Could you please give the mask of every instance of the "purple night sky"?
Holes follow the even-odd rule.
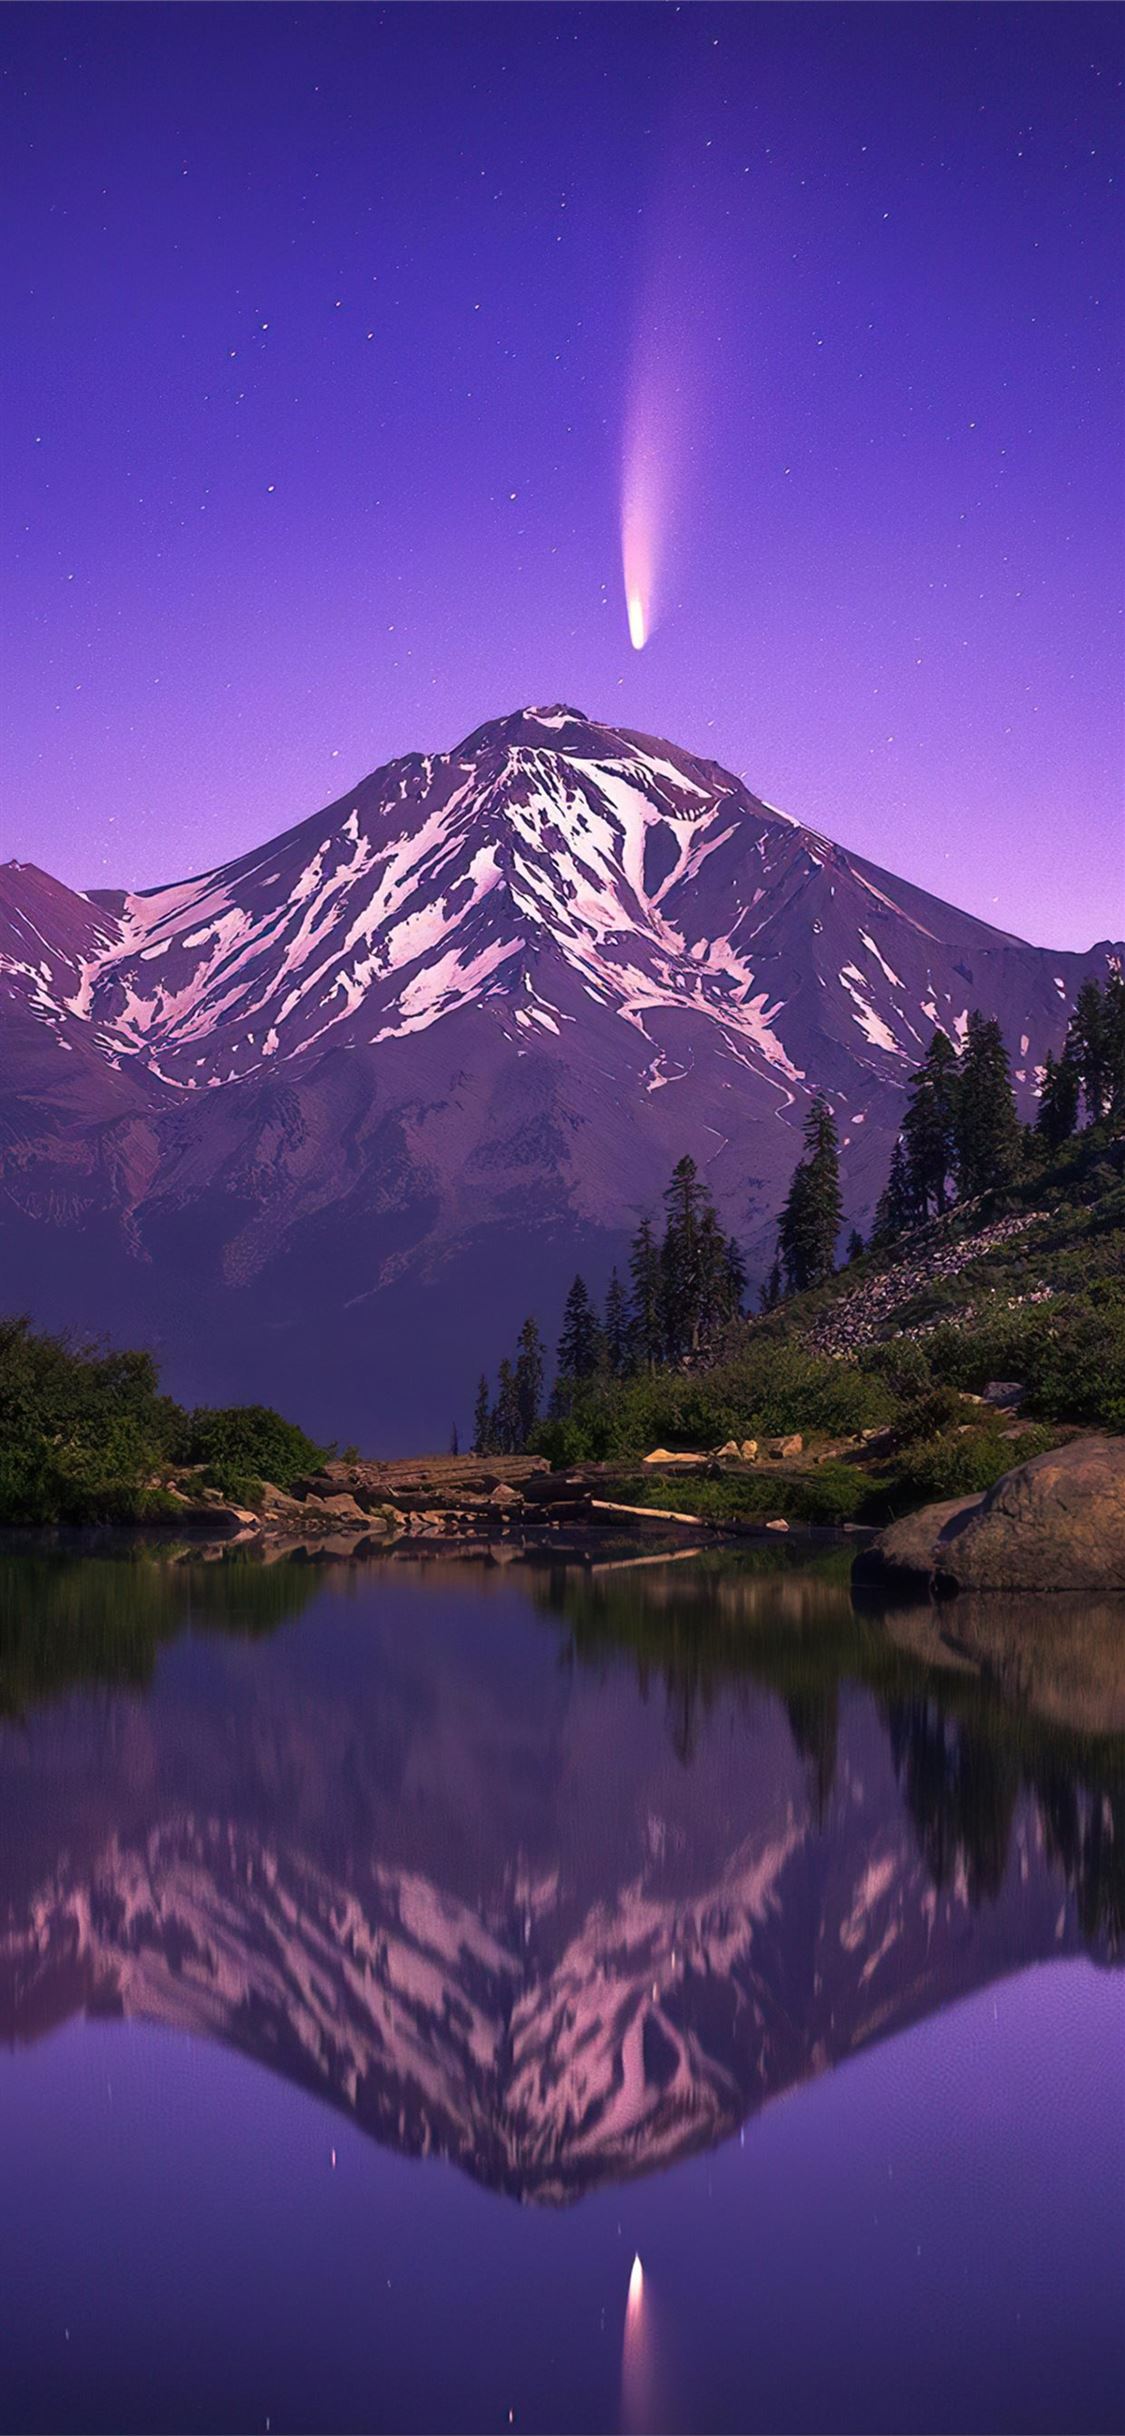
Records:
[[[3,10],[0,137],[6,166],[2,854],[34,859],[76,885],[150,885],[211,864],[295,822],[397,752],[440,748],[516,704],[565,699],[606,720],[663,733],[736,769],[766,798],[928,887],[1034,940],[1079,947],[1122,928],[1122,477],[1121,16],[1105,7],[60,7]],[[630,649],[620,570],[622,451],[640,365],[655,428],[677,434],[660,624],[642,655]]]

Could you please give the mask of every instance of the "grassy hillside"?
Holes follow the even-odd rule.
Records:
[[[801,1461],[727,1469],[720,1479],[677,1481],[675,1500],[684,1510],[841,1521],[986,1487],[1011,1465],[1076,1427],[1125,1430],[1125,1142],[1107,1140],[1098,1128],[1037,1163],[1007,1194],[965,1205],[900,1240],[888,1255],[864,1254],[821,1287],[730,1329],[715,1359],[705,1365],[668,1367],[625,1379],[597,1376],[580,1387],[568,1417],[544,1425],[535,1443],[557,1461],[634,1461],[656,1448],[714,1450],[725,1443],[802,1433]],[[994,1382],[1019,1383],[1018,1417],[979,1401]],[[668,1483],[640,1476],[637,1499],[668,1504]]]

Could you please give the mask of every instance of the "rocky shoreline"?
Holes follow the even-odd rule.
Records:
[[[296,1481],[288,1492],[267,1481],[258,1508],[230,1504],[214,1489],[181,1501],[179,1514],[166,1520],[169,1530],[201,1530],[275,1551],[315,1544],[358,1553],[413,1552],[453,1545],[465,1551],[510,1540],[543,1540],[558,1534],[687,1533],[702,1543],[789,1534],[791,1529],[836,1541],[843,1535],[839,1526],[793,1525],[781,1515],[755,1519],[684,1512],[676,1503],[676,1480],[688,1475],[700,1478],[748,1469],[756,1456],[732,1447],[717,1453],[674,1454],[659,1448],[641,1466],[646,1482],[667,1481],[667,1503],[637,1503],[628,1493],[639,1467],[590,1462],[555,1472],[542,1456],[456,1456],[332,1462],[321,1472]],[[790,1437],[771,1450],[780,1462],[800,1453],[801,1439]],[[861,1526],[848,1523],[842,1532],[868,1536]]]

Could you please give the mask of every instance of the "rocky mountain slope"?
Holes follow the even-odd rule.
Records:
[[[761,1265],[812,1090],[827,1089],[840,1123],[849,1214],[862,1222],[881,1185],[909,1074],[937,1021],[959,1038],[974,1004],[1001,1017],[1025,1101],[1087,974],[1105,975],[1112,945],[1079,956],[1035,949],[933,899],[777,813],[716,765],[556,706],[490,722],[449,754],[405,757],[263,848],[201,876],[139,895],[72,893],[27,864],[0,869],[0,1198],[6,1300],[44,1320],[144,1334],[166,1358],[170,1386],[190,1398],[261,1397],[296,1404],[311,1426],[378,1445],[444,1435],[477,1370],[530,1307],[553,1329],[561,1291],[579,1261],[599,1284],[685,1148],[707,1173],[725,1223]]]

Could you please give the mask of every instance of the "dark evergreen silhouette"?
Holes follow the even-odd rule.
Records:
[[[1082,985],[1068,1031],[1064,1058],[1071,1061],[1079,1076],[1087,1124],[1098,1124],[1108,1117],[1118,1120],[1125,1114],[1125,979],[1116,971],[1108,977],[1104,992],[1093,978]]]
[[[845,1256],[845,1264],[850,1265],[863,1256],[865,1249],[864,1239],[859,1230],[853,1227],[850,1232],[848,1239]]]
[[[704,1210],[700,1226],[698,1248],[699,1275],[697,1341],[700,1348],[709,1349],[715,1345],[737,1311],[733,1297],[730,1255],[731,1247],[720,1229],[714,1207],[708,1203]]]
[[[703,1259],[700,1237],[710,1204],[706,1188],[700,1183],[694,1159],[686,1155],[678,1162],[664,1196],[667,1218],[661,1257],[665,1347],[673,1360],[698,1351],[703,1312]]]
[[[919,1220],[944,1213],[952,1196],[951,1183],[957,1163],[957,1118],[959,1079],[957,1054],[947,1034],[940,1027],[934,1031],[925,1059],[910,1081],[911,1098],[903,1121],[902,1135],[914,1215]]]
[[[895,1241],[905,1233],[914,1222],[915,1210],[905,1149],[901,1136],[895,1143],[886,1184],[876,1206],[872,1231],[872,1244],[883,1247]]]
[[[592,1376],[598,1365],[601,1335],[596,1312],[582,1275],[576,1275],[566,1299],[557,1353],[557,1370],[560,1378],[570,1382],[579,1382]]]
[[[528,1316],[517,1340],[517,1355],[513,1385],[518,1434],[517,1447],[506,1451],[521,1451],[526,1448],[540,1419],[544,1378],[544,1349],[540,1332],[534,1317]]]
[[[733,1321],[742,1317],[744,1312],[747,1279],[746,1266],[741,1248],[733,1237],[726,1242],[726,1260],[728,1315]]]
[[[1111,1095],[1111,1048],[1105,998],[1096,980],[1090,979],[1084,983],[1079,991],[1067,1036],[1066,1051],[1076,1066],[1080,1077],[1087,1123],[1098,1124],[1107,1111]]]
[[[629,1263],[631,1285],[630,1300],[630,1334],[632,1362],[639,1370],[652,1372],[664,1356],[661,1257],[651,1222],[647,1217],[641,1221],[632,1244]]]
[[[630,1368],[630,1323],[627,1297],[616,1267],[612,1270],[606,1297],[603,1330],[605,1357],[611,1375],[617,1378],[625,1376]]]
[[[1047,1051],[1034,1133],[1054,1152],[1074,1134],[1077,1124],[1080,1094],[1080,1075],[1077,1067],[1068,1051],[1064,1050],[1062,1057],[1057,1061],[1052,1052]]]
[[[1115,1123],[1125,1120],[1125,978],[1119,971],[1111,974],[1105,986],[1103,1003],[1105,1049],[1108,1068],[1108,1114]]]
[[[507,1454],[519,1451],[521,1442],[519,1411],[512,1363],[505,1357],[499,1365],[497,1398],[491,1412],[489,1427],[490,1451]]]
[[[473,1438],[473,1452],[477,1454],[490,1452],[490,1433],[491,1403],[488,1379],[483,1373],[479,1381],[474,1407]]]
[[[812,1101],[803,1128],[805,1149],[792,1180],[779,1225],[779,1251],[790,1289],[800,1291],[823,1282],[834,1273],[836,1247],[842,1219],[837,1132],[828,1100],[819,1092]]]
[[[780,1256],[776,1254],[771,1269],[759,1292],[759,1307],[764,1314],[775,1310],[783,1298],[783,1276]]]
[[[996,1189],[1010,1181],[1021,1163],[1022,1137],[1012,1089],[1008,1057],[999,1023],[975,1009],[970,1016],[957,1093],[957,1172],[961,1193],[970,1198]]]

